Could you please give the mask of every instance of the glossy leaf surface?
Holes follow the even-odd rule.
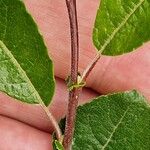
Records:
[[[76,122],[75,133],[73,143],[73,150],[148,150],[150,145],[150,105],[146,102],[144,97],[139,94],[135,91],[131,91],[133,92],[128,92],[115,94],[106,96],[102,96],[98,98],[93,100],[92,102],[79,107],[77,113],[77,118]]]
[[[52,98],[54,91],[54,87],[53,66],[52,61],[49,59],[46,47],[35,23],[32,18],[28,13],[22,1],[20,0],[0,0],[0,59],[0,90],[19,100],[29,103],[38,103],[39,99],[43,101],[47,105],[49,104]]]
[[[103,55],[119,55],[130,52],[142,45],[146,42],[150,40],[150,0],[101,0],[99,10],[98,8],[93,34],[93,40],[96,47]]]

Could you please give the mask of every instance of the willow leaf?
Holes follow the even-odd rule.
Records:
[[[26,9],[23,2],[20,0],[0,0],[0,59],[0,90],[17,99],[29,103],[39,103],[39,100],[44,102],[47,106],[49,104],[52,98],[54,91],[53,63],[48,56],[47,49],[42,38],[34,21]]]
[[[92,102],[79,107],[77,113],[77,118],[76,122],[75,133],[73,143],[73,150],[148,150],[150,145],[150,105],[146,101],[144,97],[139,94],[135,91],[120,93],[111,95],[98,97],[98,98],[93,100]]]
[[[101,0],[100,6],[98,10],[93,33],[93,40],[96,47],[103,55],[119,55],[130,52],[142,45],[146,42],[150,40],[150,0]]]

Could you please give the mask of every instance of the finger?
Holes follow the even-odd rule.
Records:
[[[69,23],[66,5],[65,6],[65,1],[57,1],[41,0],[37,1],[35,0],[29,1],[31,0],[25,0],[25,3],[28,9],[31,13],[36,21],[38,25],[40,30],[44,36],[45,41],[49,49],[49,53],[50,55],[53,59],[54,63],[55,75],[63,79],[65,79],[68,74],[69,74],[70,64],[70,34]],[[87,63],[90,59],[94,57],[96,51],[93,48],[91,36],[92,34],[92,27],[94,20],[96,12],[96,8],[98,7],[99,0],[88,1],[88,3],[87,4],[87,0],[82,0],[78,5],[79,30],[80,38],[80,70],[83,70],[87,64]]]
[[[150,43],[137,51],[137,52],[115,58],[109,57],[104,57],[99,61],[94,70],[91,74],[88,80],[87,85],[97,91],[102,93],[106,93],[126,90],[135,89],[141,91],[144,95],[150,99],[150,80],[148,80],[150,73]],[[40,1],[32,0],[26,0],[26,5],[30,11],[33,15],[38,24],[48,46],[50,55],[52,56],[55,66],[55,74],[64,80],[69,73],[70,63],[70,49],[69,24],[65,1],[60,1],[38,0]],[[99,4],[99,0],[87,1],[88,0],[83,0],[78,3],[79,32],[80,40],[80,69],[82,72],[91,61],[95,54],[95,50],[92,43],[92,30],[97,9]]]
[[[131,90],[135,89],[141,92],[142,93],[150,100],[150,82],[149,78],[150,74],[150,43],[149,43],[140,48],[136,51],[129,54],[117,57],[111,58],[102,58],[96,67],[91,74],[90,78],[95,79],[95,81],[89,79],[88,82],[90,86],[94,87],[95,90],[102,93],[107,93],[119,91]],[[98,75],[98,79],[96,80],[97,77],[94,75]],[[103,71],[100,71],[102,67]]]
[[[17,121],[1,116],[0,117],[0,149],[3,150],[52,150],[51,143],[51,136],[47,133],[41,131],[29,126]]]
[[[41,130],[47,131],[48,132],[52,132],[52,127],[45,113],[41,108],[39,105],[35,105],[27,104],[17,101],[3,93],[0,93],[0,99],[1,103],[0,108],[0,114],[7,116],[14,119],[18,120],[35,127]],[[56,92],[52,102],[52,104],[50,104],[49,108],[51,112],[55,117],[58,121],[65,116],[66,111],[67,107],[68,95],[66,86],[63,80],[57,78],[56,83],[56,88],[55,92]],[[93,92],[94,91],[88,89],[84,89],[80,99],[80,103],[85,103],[83,102],[88,101],[95,96],[97,96],[97,93]]]

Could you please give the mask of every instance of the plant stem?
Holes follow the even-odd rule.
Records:
[[[55,118],[51,113],[48,108],[47,108],[43,102],[42,100],[40,103],[40,105],[47,115],[51,123],[56,134],[56,136],[59,142],[63,141],[62,140],[62,134],[58,124]]]
[[[77,83],[78,75],[78,69],[79,51],[79,46],[78,29],[77,13],[76,6],[76,0],[66,0],[66,3],[68,11],[70,23],[71,41],[71,70],[70,81],[72,85]],[[65,133],[64,138],[63,145],[65,149],[66,150],[70,150],[71,148],[73,135],[74,133],[74,127],[76,115],[76,111],[78,103],[79,95],[80,91],[79,89],[74,87],[69,93],[69,97],[68,108],[66,118],[66,122]]]
[[[87,78],[97,63],[98,61],[101,57],[101,53],[98,53],[92,61],[87,67],[83,73],[81,77],[81,82],[86,81]]]

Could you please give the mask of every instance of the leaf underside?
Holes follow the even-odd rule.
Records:
[[[35,23],[31,16],[28,13],[22,1],[20,0],[0,0],[0,91],[4,92],[13,97],[19,100],[29,103],[38,103],[42,100],[47,106],[49,104],[53,96],[54,90],[55,84],[54,86],[53,66],[52,61],[49,59],[46,47]]]
[[[128,92],[115,94],[106,96],[102,96],[92,101],[92,102],[79,107],[77,113],[77,117],[75,129],[75,133],[73,141],[73,150],[146,150],[150,149],[150,105],[146,102],[144,97],[139,94],[135,91],[131,91],[133,92]]]
[[[104,55],[119,55],[130,52],[142,45],[146,42],[150,40],[150,0],[101,0],[99,9],[98,9],[95,23],[93,33],[93,38],[94,44],[99,51]]]

